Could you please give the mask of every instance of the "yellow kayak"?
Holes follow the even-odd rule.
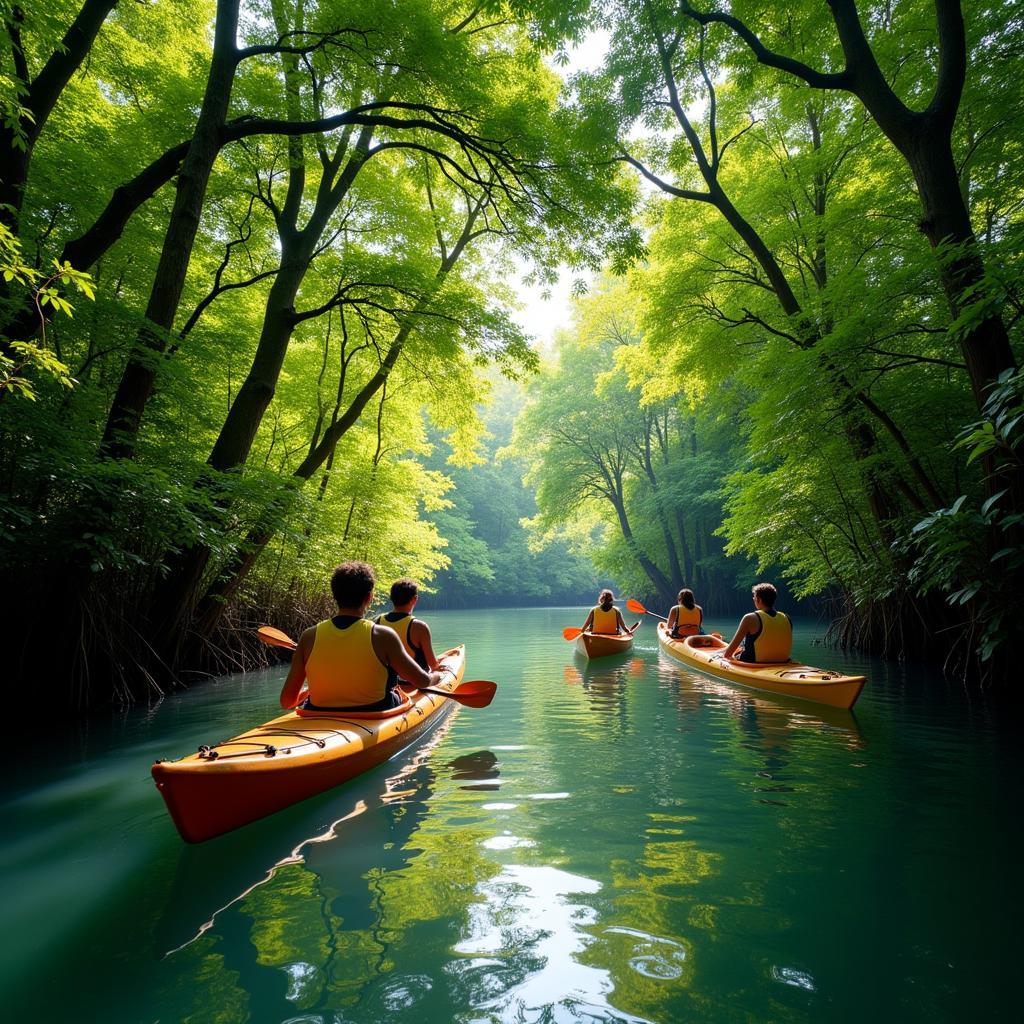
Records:
[[[182,839],[195,843],[217,836],[331,788],[391,758],[446,717],[454,702],[429,693],[412,691],[402,706],[389,712],[330,712],[292,711],[230,739],[200,747],[198,752],[173,761],[160,760],[152,766],[152,775]],[[465,648],[461,646],[442,654],[438,661],[450,671],[437,689],[451,691],[462,681],[465,665]]]
[[[622,634],[598,634],[584,631],[576,640],[576,650],[585,657],[591,659],[624,653],[632,649],[634,637],[632,633]]]
[[[723,659],[721,655],[728,645],[720,637],[704,635],[675,639],[670,638],[665,624],[658,624],[659,647],[669,656],[688,667],[718,678],[757,689],[846,709],[852,708],[865,684],[865,676],[847,676],[835,671],[825,670],[793,662],[762,664],[745,663]]]

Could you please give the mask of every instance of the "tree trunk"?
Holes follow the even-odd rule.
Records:
[[[16,129],[5,126],[0,129],[0,165],[3,169],[0,178],[0,222],[16,233],[34,147],[62,92],[91,49],[103,23],[118,0],[86,0],[77,16],[34,80],[29,83],[27,66],[20,36],[21,13],[16,5],[6,21],[16,72],[26,92],[22,104],[26,112]],[[24,144],[18,146],[14,140],[19,136]]]
[[[668,605],[674,604],[675,594],[671,582],[660,569],[641,548],[632,531],[621,494],[615,491],[610,499],[616,513],[624,539],[632,554],[651,582],[659,598]]]
[[[238,57],[236,42],[238,19],[238,0],[218,0],[212,60],[199,118],[179,175],[176,194],[145,316],[145,322],[139,332],[110,409],[100,446],[101,453],[108,458],[133,458],[143,414],[156,380],[157,370],[178,310],[212,168],[221,144],[221,132],[226,120]]]
[[[964,199],[948,134],[938,138],[931,131],[906,140],[904,152],[914,177],[922,207],[921,229],[938,253],[940,281],[954,319],[960,316],[971,302],[980,300],[982,296],[966,294],[981,285],[985,275],[983,262]],[[989,315],[971,328],[960,333],[959,340],[975,400],[980,411],[988,397],[988,388],[1005,369],[1017,367],[1005,326],[999,315]]]

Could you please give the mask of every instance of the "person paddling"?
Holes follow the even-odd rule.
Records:
[[[612,590],[606,589],[601,591],[598,605],[592,608],[583,627],[584,632],[591,632],[595,634],[616,635],[620,633],[633,633],[640,626],[639,621],[631,628],[626,626],[619,611],[614,605],[614,596]]]
[[[763,582],[752,587],[752,596],[756,611],[744,615],[732,640],[723,653],[722,657],[749,663],[778,663],[790,661],[792,649],[792,624],[788,616],[775,609],[777,591],[773,583]],[[735,655],[736,650],[742,646],[739,655]]]
[[[677,599],[678,604],[671,608],[667,622],[667,627],[670,637],[676,638],[700,634],[704,634],[702,608],[696,604],[692,590],[685,588],[679,591]]]
[[[441,671],[427,671],[410,658],[396,630],[372,623],[363,617],[373,600],[375,578],[372,568],[363,562],[351,561],[339,565],[333,572],[330,583],[338,614],[304,631],[299,640],[280,697],[281,707],[294,707],[304,682],[308,682],[308,696],[300,707],[309,710],[381,711],[400,706],[404,698],[396,686],[400,678],[416,688],[438,685],[445,678]]]
[[[390,589],[390,598],[393,605],[393,611],[377,616],[376,623],[393,629],[399,636],[409,656],[424,670],[436,670],[440,666],[432,648],[432,640],[430,628],[424,621],[412,617],[412,613],[418,601],[418,585],[413,579],[403,578],[394,582]]]

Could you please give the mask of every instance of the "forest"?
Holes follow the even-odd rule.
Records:
[[[1019,5],[952,0],[798,1],[783,9],[744,0],[394,0],[1,0],[5,40],[0,76],[0,546],[10,682],[24,686],[45,671],[52,705],[75,713],[100,704],[151,699],[180,682],[257,663],[251,626],[267,620],[295,630],[323,612],[329,568],[346,557],[371,561],[381,578],[419,577],[428,607],[580,603],[606,582],[658,606],[689,585],[714,612],[745,608],[750,583],[765,574],[828,614],[834,643],[937,665],[985,687],[1005,683],[1024,605],[1024,381],[1021,377],[1024,19]],[[575,280],[572,327],[541,345],[516,320],[523,285],[546,287]],[[592,67],[572,62],[582,44],[600,53]]]

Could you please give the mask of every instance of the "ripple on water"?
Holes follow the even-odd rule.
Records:
[[[487,810],[511,810],[517,808],[518,804],[513,803],[493,802],[481,805],[482,809]]]
[[[379,997],[381,1005],[387,1012],[394,1013],[410,1008],[432,989],[433,983],[428,976],[422,974],[400,975],[389,980],[381,986]]]
[[[658,980],[673,980],[682,976],[687,953],[685,946],[677,940],[649,934],[639,930],[625,927],[610,927],[604,930],[604,935],[624,936],[626,948],[622,957],[635,972],[645,977]]]

